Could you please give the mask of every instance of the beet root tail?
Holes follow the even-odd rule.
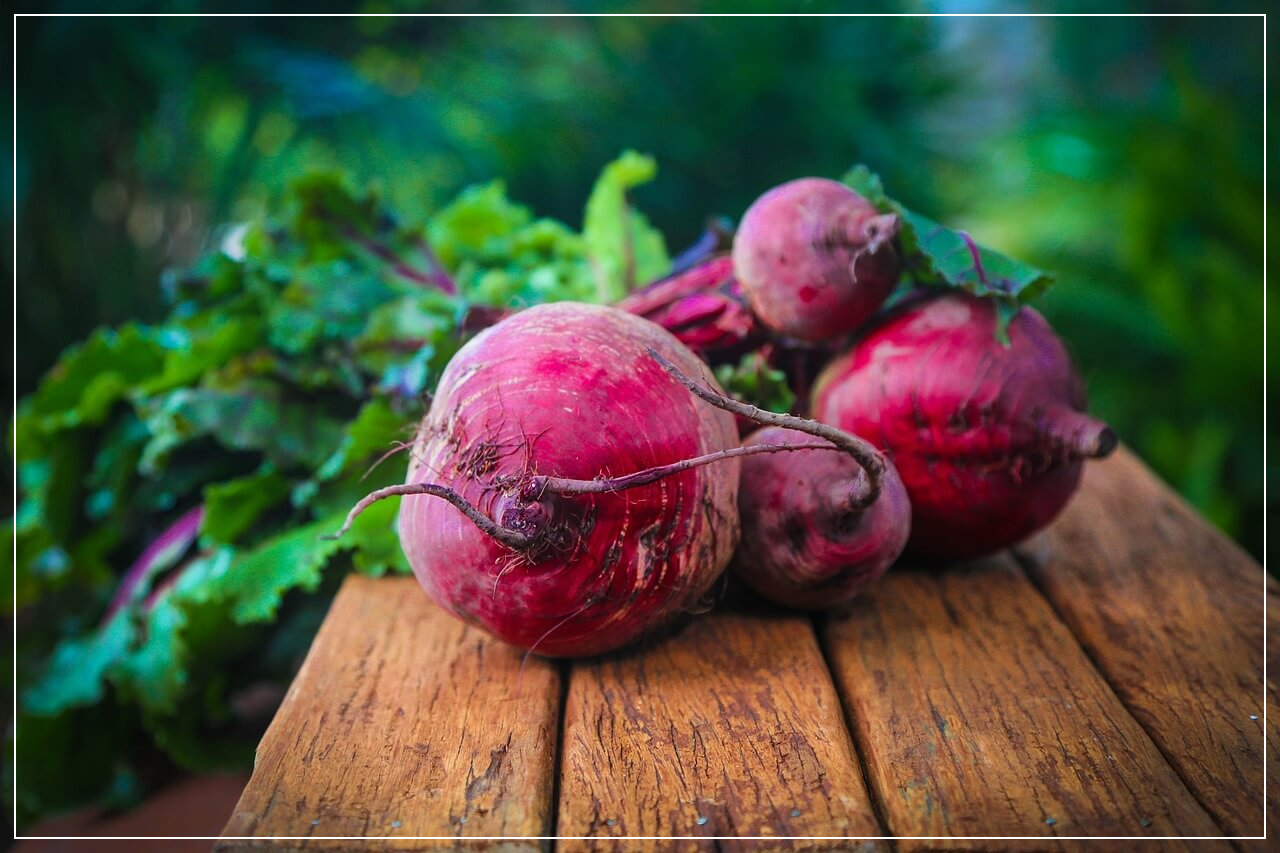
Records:
[[[854,508],[860,509],[873,503],[880,494],[887,462],[884,456],[869,443],[853,435],[820,422],[796,416],[770,412],[721,394],[693,380],[655,350],[650,347],[647,352],[666,372],[675,378],[698,398],[711,405],[765,426],[776,426],[794,430],[824,439],[853,458],[867,475],[868,487],[856,500]]]
[[[1084,413],[1063,407],[1051,410],[1042,426],[1043,433],[1055,444],[1059,446],[1073,457],[1102,459],[1109,455],[1118,446],[1118,438],[1114,430],[1105,423]]]

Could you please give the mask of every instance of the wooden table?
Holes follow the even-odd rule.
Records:
[[[553,843],[567,849],[1060,849],[1086,845],[1055,836],[1260,837],[1265,810],[1276,827],[1276,799],[1263,805],[1264,736],[1272,791],[1277,789],[1278,727],[1262,725],[1264,695],[1275,719],[1276,681],[1263,685],[1264,598],[1270,596],[1272,669],[1278,644],[1276,587],[1244,552],[1212,529],[1135,458],[1123,450],[1106,462],[1089,464],[1082,491],[1051,529],[1011,553],[941,571],[896,567],[843,618],[812,617],[743,604],[724,607],[639,650],[573,663],[530,658],[435,609],[411,579],[348,579],[257,754],[255,771],[224,831],[221,851],[279,844],[294,849],[413,849],[459,845],[454,839],[493,836],[590,836]],[[1265,849],[1264,841],[1172,840],[1151,844],[1114,840],[1110,849]],[[448,842],[319,840],[336,836],[444,836]],[[466,848],[539,849],[552,841],[467,843]],[[690,836],[684,841],[612,841],[621,836]],[[865,840],[781,840],[783,836],[871,836]],[[954,840],[962,836],[1024,836],[1024,840]]]

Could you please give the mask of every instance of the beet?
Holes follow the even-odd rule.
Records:
[[[484,331],[461,349],[444,372],[430,410],[417,430],[406,484],[379,489],[356,503],[338,537],[362,510],[377,500],[401,495],[400,540],[416,576],[431,597],[459,617],[521,647],[549,655],[591,655],[625,645],[697,605],[727,563],[738,541],[738,457],[799,450],[846,451],[867,470],[866,500],[874,498],[884,468],[883,458],[868,444],[823,424],[764,412],[725,397],[705,365],[663,328],[615,308],[561,302],[519,312]],[[738,447],[734,415],[791,426],[828,441],[820,443]]]
[[[643,317],[665,328],[694,352],[711,363],[720,363],[733,360],[762,341],[766,332],[747,306],[741,287],[734,276],[732,259],[727,254],[713,257],[638,290],[616,304],[618,308]]]
[[[564,303],[529,308],[482,332],[460,350],[444,372],[430,410],[416,434],[407,482],[451,489],[458,502],[443,494],[405,496],[400,509],[400,538],[416,576],[431,597],[452,612],[510,642],[549,655],[590,655],[624,645],[695,605],[724,568],[738,540],[736,460],[687,470],[623,491],[563,495],[547,487],[546,476],[583,483],[702,456],[736,443],[733,416],[704,406],[647,354],[648,347],[661,352],[682,371],[715,387],[710,371],[672,336],[651,323],[612,308]]]
[[[888,570],[901,553],[909,536],[911,512],[905,488],[891,464],[885,469],[879,494],[869,505],[862,505],[867,488],[867,475],[854,459],[844,454],[787,454],[753,456],[743,460],[739,499],[743,534],[732,564],[734,573],[760,594],[776,602],[797,608],[826,609],[841,607]],[[776,426],[758,430],[744,441],[745,446],[811,443],[813,439],[802,433]]]
[[[1061,342],[1041,315],[1025,306],[1010,320],[1008,347],[998,343],[996,307],[992,301],[955,293],[912,302],[889,316],[821,374],[814,391],[813,412],[817,418],[866,438],[889,455],[904,483],[913,508],[909,552],[940,558],[965,558],[989,553],[1019,541],[1053,520],[1079,484],[1082,459],[1105,457],[1116,445],[1115,433],[1105,424],[1084,414],[1086,400],[1083,385]]]
[[[882,305],[899,278],[900,265],[892,242],[900,226],[896,214],[880,214],[870,202],[840,182],[817,178],[805,178],[779,185],[756,200],[747,211],[734,238],[732,253],[734,270],[751,308],[764,324],[781,334],[812,342],[827,340],[856,330]]]

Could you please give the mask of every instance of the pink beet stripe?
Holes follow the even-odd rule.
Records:
[[[174,564],[196,539],[204,516],[204,508],[202,504],[186,512],[147,546],[142,553],[126,572],[103,618],[109,619],[122,607],[131,600],[136,590],[157,573]]]

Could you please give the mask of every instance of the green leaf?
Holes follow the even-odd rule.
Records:
[[[140,638],[122,657],[112,679],[123,697],[130,699],[152,714],[171,712],[189,687],[192,651],[202,652],[210,660],[223,660],[236,638],[236,631],[227,625],[226,605],[217,589],[217,580],[224,576],[234,557],[233,549],[225,548],[205,553],[181,565],[168,584],[157,590],[149,604],[130,608],[142,627]],[[197,638],[195,651],[187,636],[193,617],[207,620],[211,617],[221,625],[215,640]]]
[[[208,579],[210,594],[230,603],[232,620],[239,624],[267,621],[273,617],[285,593],[295,588],[314,592],[320,583],[324,566],[335,553],[354,547],[351,539],[334,540],[321,538],[338,531],[345,517],[344,513],[327,517],[276,536],[250,551],[239,554],[222,573]]]
[[[18,552],[14,571],[23,635],[18,673],[24,726],[46,721],[49,735],[61,737],[68,720],[117,724],[99,742],[108,772],[86,788],[69,779],[65,790],[118,801],[139,789],[133,757],[157,748],[182,766],[211,766],[242,758],[244,721],[231,717],[231,693],[266,679],[288,678],[287,660],[264,663],[262,649],[303,649],[317,624],[293,620],[303,608],[320,613],[341,572],[408,572],[397,531],[398,499],[372,505],[340,541],[327,541],[354,502],[371,490],[403,479],[403,457],[364,474],[397,440],[410,441],[425,396],[465,337],[460,324],[470,303],[516,308],[550,301],[612,299],[628,278],[653,278],[667,272],[663,239],[628,205],[628,191],[653,177],[653,161],[629,154],[606,170],[585,216],[590,239],[509,199],[501,182],[468,189],[421,228],[402,224],[376,193],[352,190],[336,175],[313,176],[290,190],[287,215],[246,226],[237,249],[211,251],[187,270],[166,273],[161,283],[171,309],[162,323],[99,331],[65,354],[12,421],[22,498],[3,538]],[[142,554],[165,519],[200,503],[205,511],[198,555],[164,566],[105,624],[101,613],[133,555]],[[26,800],[24,814],[37,813],[56,801],[42,795]]]
[[[864,197],[874,206],[883,212],[893,208],[894,204],[885,193],[881,177],[863,164],[857,164],[842,177],[842,182]]]
[[[530,210],[507,199],[504,181],[493,182],[464,189],[454,201],[433,216],[428,227],[428,236],[440,260],[447,269],[456,269],[466,260],[490,260],[509,254],[506,243],[515,233],[529,224],[534,219]]]
[[[263,382],[245,382],[233,390],[182,388],[148,402],[143,409],[147,425],[152,435],[144,451],[141,463],[142,470],[154,472],[161,468],[174,448],[199,437],[211,436],[227,449],[261,451],[280,468],[296,466],[317,467],[329,456],[342,439],[342,425],[339,420],[303,402],[285,401],[278,386]]]
[[[70,348],[44,378],[36,392],[21,403],[16,427],[19,444],[40,447],[44,438],[64,430],[102,423],[115,403],[124,398],[137,386],[160,372],[164,364],[164,352],[153,331],[141,326],[130,324],[118,329],[99,329],[82,344]]]
[[[947,228],[924,216],[900,208],[903,226],[902,239],[909,272],[921,284],[935,284],[962,289],[979,296],[988,296],[1025,303],[1042,293],[1053,280],[1049,274],[993,250],[978,246],[965,232]]]
[[[227,544],[234,543],[256,523],[266,510],[284,502],[289,492],[289,481],[268,463],[254,474],[209,486],[204,489],[205,514],[201,530],[202,534],[215,542]]]
[[[235,356],[248,352],[267,343],[263,319],[258,316],[234,316],[224,310],[206,312],[198,318],[190,318],[162,329],[160,338],[167,350],[162,371],[139,385],[139,392],[150,395],[194,382],[206,374],[224,365]]]
[[[782,413],[791,411],[796,399],[784,372],[770,366],[762,354],[753,352],[743,356],[737,365],[726,364],[715,367],[715,372],[718,382],[733,397],[770,411]]]
[[[336,261],[318,268],[309,268],[283,290],[268,311],[269,339],[274,348],[291,355],[299,355],[322,343],[350,340],[360,333],[370,312],[395,296],[397,292],[376,276],[353,268],[346,261]]]
[[[397,523],[400,504],[400,498],[390,498],[377,502],[366,509],[355,521],[346,536],[353,551],[353,564],[357,571],[375,577],[390,573],[409,573],[410,567],[399,538]]]
[[[410,424],[406,424],[405,417],[395,411],[386,398],[377,398],[365,404],[355,419],[347,427],[346,434],[338,448],[317,471],[316,479],[320,481],[330,480],[340,475],[354,471],[372,462],[393,448],[396,441],[408,441],[412,439]]]
[[[381,207],[380,199],[375,192],[356,193],[341,174],[334,172],[313,172],[294,181],[289,190],[293,207],[292,230],[304,243],[313,257],[318,260],[329,260],[350,255],[352,249],[350,238],[352,234],[370,234],[378,230]]]
[[[388,392],[394,386],[403,397],[412,398],[420,394],[431,376],[436,376],[461,343],[457,328],[459,311],[456,301],[428,291],[420,291],[396,299],[379,306],[370,312],[365,327],[354,343],[356,362],[364,372],[381,377],[381,384]],[[417,370],[416,381],[406,384],[399,380],[406,369]]]
[[[104,697],[107,675],[123,661],[135,636],[135,629],[127,609],[121,609],[105,624],[89,635],[63,641],[53,653],[44,676],[23,693],[24,708],[30,713],[44,715],[57,714],[72,708],[97,703]]]
[[[110,521],[119,525],[130,510],[129,496],[137,478],[136,468],[148,435],[146,428],[132,411],[118,419],[103,439],[84,484],[87,495],[85,499],[85,512],[87,517],[96,522]]]
[[[173,708],[188,683],[187,660],[187,647],[181,635],[188,622],[183,606],[172,596],[160,596],[146,614],[144,640],[123,657],[116,677],[136,694],[139,702],[143,707],[153,711],[165,711]]]
[[[657,166],[653,158],[628,150],[616,160],[606,166],[597,181],[588,200],[584,218],[583,235],[598,283],[598,301],[608,303],[619,301],[636,285],[658,279],[670,270],[670,261],[662,235],[650,225],[647,219],[629,204],[628,191],[656,178]]]
[[[1007,327],[1018,306],[1025,304],[1042,294],[1053,282],[1050,274],[989,248],[978,246],[966,232],[948,228],[925,216],[912,212],[885,194],[880,178],[865,166],[857,165],[842,180],[883,212],[897,213],[900,219],[899,245],[904,260],[904,280],[900,287],[956,288],[981,297],[992,298],[1003,304],[998,313],[997,334],[1003,343],[1007,343]]]

